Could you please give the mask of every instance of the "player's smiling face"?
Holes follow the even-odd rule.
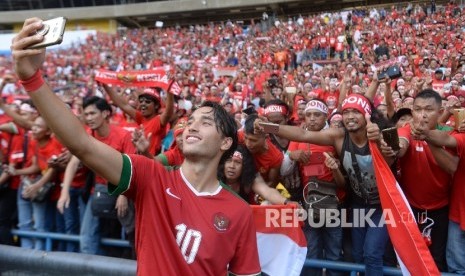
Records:
[[[183,153],[186,157],[191,156],[202,156],[212,158],[219,154],[222,142],[225,138],[220,134],[214,119],[214,113],[212,107],[201,107],[194,112],[189,118],[187,122],[187,128],[183,133]]]

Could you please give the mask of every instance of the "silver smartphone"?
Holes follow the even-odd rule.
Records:
[[[265,133],[277,134],[279,131],[279,124],[270,123],[260,122],[259,121],[259,125],[262,126]]]
[[[48,46],[60,44],[63,40],[64,33],[67,19],[64,17],[60,17],[44,21],[43,22],[43,27],[37,31],[37,34],[41,34],[45,37],[41,42],[29,46],[28,49],[38,49],[48,47]]]

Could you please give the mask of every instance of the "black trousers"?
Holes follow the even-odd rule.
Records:
[[[412,206],[412,210],[419,226],[420,232],[429,224],[427,223],[421,224],[419,223],[425,215],[430,218],[434,221],[431,232],[431,239],[432,243],[429,247],[429,250],[438,268],[442,272],[447,272],[446,254],[446,250],[448,231],[448,225],[449,221],[448,216],[449,210],[448,206],[439,209],[433,210],[429,210],[419,209]]]
[[[11,230],[17,222],[17,191],[9,188],[8,189],[0,193],[0,244],[13,245],[13,239],[11,234]]]

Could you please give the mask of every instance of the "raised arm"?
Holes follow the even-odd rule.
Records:
[[[113,103],[120,108],[133,119],[137,118],[136,117],[136,109],[130,105],[127,101],[112,88],[106,84],[102,84],[103,87],[106,92],[109,96]]]
[[[342,137],[344,134],[343,130],[339,129],[330,128],[320,131],[308,131],[299,127],[295,126],[285,125],[271,124],[278,128],[278,131],[274,134],[292,141],[305,142],[313,144],[334,146],[335,142],[338,137]],[[264,132],[268,132],[260,124],[261,120],[256,120],[254,123],[255,132],[257,133]]]
[[[22,116],[13,110],[4,103],[3,99],[0,99],[0,109],[2,109],[9,117],[13,119],[13,121],[21,127],[28,130],[32,129],[33,121],[27,119]]]
[[[22,29],[13,40],[11,48],[15,66],[16,73],[25,88],[30,94],[32,100],[42,116],[58,138],[74,155],[95,172],[105,178],[112,183],[119,183],[121,173],[123,165],[123,160],[121,154],[113,148],[98,141],[87,134],[81,123],[69,109],[52,91],[48,85],[44,82],[40,69],[43,63],[45,56],[45,49],[26,49],[26,47],[43,40],[43,36],[39,35],[30,35],[36,33],[42,26],[42,21],[38,18],[26,19]]]
[[[174,95],[171,93],[167,92],[166,95],[167,95],[166,99],[165,108],[163,112],[160,116],[160,122],[162,126],[165,126],[169,121],[174,111]]]

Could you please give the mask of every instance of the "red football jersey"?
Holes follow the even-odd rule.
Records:
[[[151,275],[155,272],[160,275],[227,275],[227,270],[237,275],[254,275],[260,272],[257,248],[256,232],[250,207],[241,199],[223,186],[219,185],[217,190],[211,193],[197,192],[183,175],[181,169],[175,170],[168,170],[159,163],[142,156],[132,155],[123,155],[123,166],[121,179],[118,186],[109,185],[109,191],[115,194],[124,194],[134,200],[136,211],[136,248],[138,259],[138,275]]]

